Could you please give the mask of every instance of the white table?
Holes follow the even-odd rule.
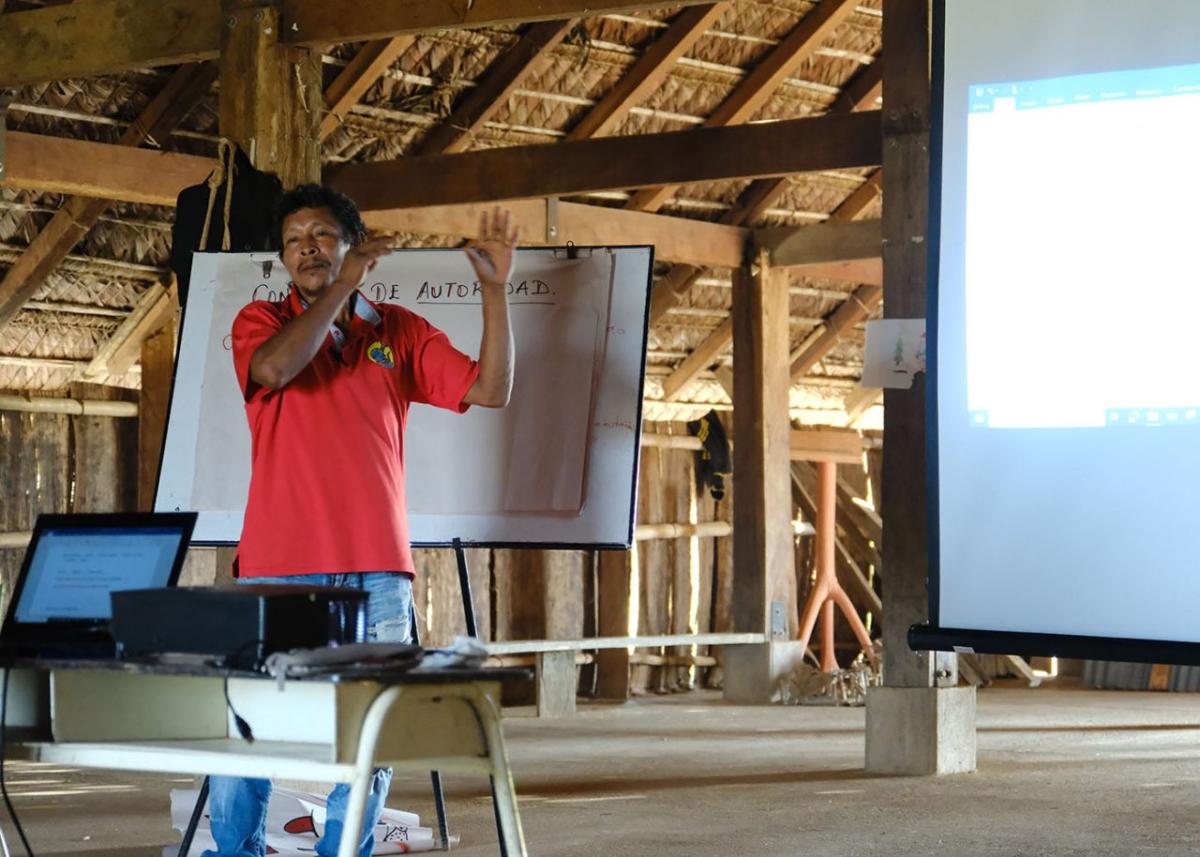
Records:
[[[352,784],[339,857],[353,857],[374,768],[487,774],[492,777],[499,832],[507,857],[526,857],[526,848],[501,730],[500,679],[514,676],[513,671],[414,671],[385,679],[337,678],[283,682],[240,674],[234,677],[208,668],[166,668],[104,663],[21,664],[11,675],[6,723],[16,738],[35,738],[20,742],[24,758],[58,764],[109,769],[295,779]],[[241,740],[227,712],[225,684],[235,710],[252,725],[255,741]]]

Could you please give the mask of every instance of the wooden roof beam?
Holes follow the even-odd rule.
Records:
[[[213,161],[209,158],[8,130],[6,137],[6,158],[4,178],[0,186],[145,204],[174,206],[179,192],[185,187],[203,181],[213,168]]]
[[[801,227],[778,227],[757,230],[754,234],[756,247],[766,250],[772,267],[796,268],[802,274],[805,268],[831,262],[878,262],[880,267],[874,276],[859,281],[882,285],[881,253],[882,249],[882,229],[880,220],[845,222],[833,221]]]
[[[506,102],[513,91],[517,89],[546,56],[554,50],[578,23],[578,19],[542,21],[530,25],[521,36],[518,42],[496,60],[483,76],[478,85],[462,97],[449,116],[423,139],[412,156],[420,156],[460,152],[468,147],[472,137]]]
[[[524,0],[473,0],[469,2],[430,2],[426,0],[357,0],[352,6],[320,0],[282,0],[285,39],[293,44],[311,47],[327,44],[375,39],[406,33],[426,32],[444,29],[498,26],[671,7],[699,5],[703,0]]]
[[[385,209],[542,197],[658,184],[664,181],[680,183],[775,175],[878,164],[882,156],[878,111],[844,116],[826,116],[733,127],[491,149],[474,152],[339,166],[331,171],[326,180],[368,209]]]
[[[227,25],[219,0],[91,0],[87,2],[0,14],[0,85],[9,87],[60,79],[83,77],[216,58],[220,48],[221,28]],[[427,0],[359,0],[353,4],[330,3],[326,0],[282,0],[282,39],[288,43],[305,47],[383,39],[451,28],[486,27],[657,8],[700,5],[701,0],[477,0],[471,3],[432,3]]]
[[[369,88],[381,78],[395,61],[414,41],[414,36],[398,36],[369,42],[362,47],[327,88],[324,95],[327,111],[319,124],[319,137],[323,140],[333,133],[355,105],[359,103]]]
[[[706,121],[704,128],[726,127],[746,122],[763,107],[779,86],[800,64],[812,56],[831,34],[857,8],[857,0],[824,0],[806,14],[799,23],[743,80],[734,91]],[[642,190],[631,198],[626,207],[640,210],[655,211],[676,192],[678,184],[672,184]]]
[[[631,108],[639,104],[662,83],[676,63],[731,6],[731,2],[717,2],[685,9],[673,19],[666,31],[646,49],[629,70],[568,134],[566,141],[588,139],[607,135],[627,116]]]
[[[3,186],[69,194],[83,194],[104,199],[174,206],[180,189],[203,181],[213,167],[210,158],[19,132],[7,133],[7,161]],[[746,229],[707,222],[577,203],[559,202],[552,213],[544,199],[506,201],[522,225],[523,239],[529,243],[624,244],[654,243],[658,259],[730,268],[739,265],[751,233]],[[374,228],[462,237],[475,236],[482,204],[391,209],[363,206],[363,218]],[[556,236],[548,236],[548,226],[556,227]]]
[[[521,227],[523,244],[560,244],[568,241],[580,246],[614,244],[654,244],[656,259],[677,262],[692,262],[708,266],[733,267],[740,264],[750,233],[745,229],[706,222],[577,203],[559,202],[551,209],[544,200],[512,200],[505,203]],[[374,229],[476,238],[481,212],[492,207],[487,204],[382,210],[363,208],[363,217],[368,226]]]
[[[111,203],[108,199],[74,197],[67,200],[8,270],[0,284],[0,329],[7,325],[40,287],[47,277],[63,260],[98,220]],[[181,67],[123,134],[119,146],[136,147],[148,138],[153,139],[164,136],[211,90],[217,71],[212,62]]]

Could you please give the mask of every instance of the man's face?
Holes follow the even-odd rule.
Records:
[[[313,300],[334,281],[340,271],[346,253],[350,246],[343,234],[340,224],[327,207],[299,209],[287,215],[282,224],[282,240],[281,259],[293,282],[306,299]]]

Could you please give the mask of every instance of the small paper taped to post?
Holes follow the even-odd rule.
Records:
[[[867,322],[862,383],[863,387],[878,387],[898,389],[910,389],[915,374],[926,371],[926,319],[881,319]]]

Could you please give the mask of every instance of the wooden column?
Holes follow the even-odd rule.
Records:
[[[930,116],[930,18],[928,0],[886,0],[884,17],[883,208],[884,316],[890,318],[923,318],[926,314],[926,297]],[[909,627],[927,617],[928,524],[925,440],[925,375],[918,375],[910,390],[886,390],[882,488],[883,550],[883,604],[887,619],[884,629],[884,682],[891,687],[931,687],[934,683],[934,658],[928,653],[912,653],[905,640]]]
[[[142,370],[138,420],[138,476],[137,505],[139,510],[152,511],[162,451],[174,364],[175,326],[173,321],[142,341],[140,362]]]
[[[221,0],[222,15],[219,66],[220,99],[219,120],[221,134],[239,145],[258,169],[278,175],[286,189],[305,182],[320,182],[320,149],[318,129],[324,104],[321,82],[319,51],[287,46],[280,42],[280,0]],[[216,559],[216,582],[228,582],[236,548],[219,548]]]
[[[789,298],[785,274],[771,270],[761,252],[751,267],[735,270],[733,280],[734,390],[733,429],[734,557],[733,613],[735,632],[770,632],[771,602],[783,603],[789,640],[797,633],[798,623],[792,527],[792,504],[789,468]]]
[[[280,42],[280,3],[276,0],[222,0],[220,75],[220,126],[222,135],[234,141],[248,154],[256,167],[279,176],[285,187],[320,179],[320,150],[318,130],[323,104],[319,51],[287,46]]]
[[[138,500],[138,472],[136,450],[138,439],[138,426],[136,420],[85,414],[71,417],[73,438],[74,486],[72,512],[122,512],[136,509]],[[78,400],[126,402],[134,393],[120,388],[82,383],[72,383],[69,388],[71,397]]]
[[[631,579],[630,554],[626,551],[600,551],[599,555],[597,596],[598,600],[598,622],[597,635],[602,636],[623,636],[629,634],[630,588]],[[624,700],[630,697],[630,655],[627,648],[598,650],[595,656],[596,672],[596,694],[599,698]]]

